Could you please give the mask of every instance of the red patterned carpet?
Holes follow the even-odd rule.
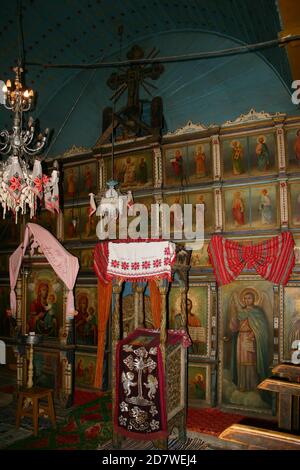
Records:
[[[238,423],[245,420],[245,416],[238,414],[224,412],[216,408],[188,408],[187,419],[187,427],[190,431],[219,436],[226,428],[235,423]],[[91,392],[75,389],[74,405],[79,406],[83,405],[100,397],[103,396],[103,392]]]
[[[245,416],[232,413],[224,412],[216,408],[188,408],[187,419],[187,428],[191,431],[218,436],[228,427],[234,423],[238,423],[245,420]],[[103,396],[103,392],[92,392],[79,390],[75,390],[74,405],[79,406]]]
[[[29,447],[43,448],[44,440],[48,446],[52,448],[65,448],[71,445],[71,448],[78,448],[79,442],[84,449],[87,444],[87,440],[96,442],[97,436],[99,439],[100,431],[103,427],[102,439],[110,438],[111,420],[111,399],[108,393],[100,392],[95,392],[76,389],[74,397],[74,404],[66,422],[60,426],[59,432],[54,431],[51,434],[55,435],[51,442],[46,431],[43,441],[42,436],[29,443]],[[187,417],[187,430],[194,432],[212,435],[217,437],[229,426],[236,423],[242,423],[265,428],[276,429],[277,425],[275,419],[267,420],[246,417],[242,415],[222,411],[217,408],[188,408]],[[7,393],[13,393],[14,386],[8,386],[6,387],[1,387],[0,390]]]
[[[79,406],[85,404],[98,398],[104,395],[104,392],[93,392],[76,389],[75,388],[74,397],[74,405],[72,406]]]
[[[198,409],[192,408],[188,408],[187,419],[187,428],[191,431],[202,433],[210,434],[216,436],[220,436],[221,432],[234,423],[238,423],[246,417],[238,414],[226,413],[216,408],[204,408]]]
[[[232,413],[224,412],[216,408],[204,408],[198,409],[192,408],[188,408],[187,419],[187,428],[191,431],[207,434],[210,434],[218,437],[225,429],[233,424],[237,423],[269,429],[278,430],[277,422],[275,417],[271,417],[267,419],[256,418],[252,417],[246,417],[242,415]]]

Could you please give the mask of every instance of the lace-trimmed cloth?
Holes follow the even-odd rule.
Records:
[[[125,281],[145,281],[157,278],[166,278],[171,282],[172,273],[172,267],[175,261],[176,253],[176,248],[174,243],[162,240],[144,240],[137,240],[106,242],[97,243],[94,254],[94,266],[96,274],[101,282],[108,283],[110,279],[117,278],[122,279]]]

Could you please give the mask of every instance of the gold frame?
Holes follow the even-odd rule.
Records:
[[[232,181],[232,185],[237,180],[241,180],[240,184],[243,180],[252,179],[256,179],[258,175],[246,173],[241,175],[224,175],[224,158],[223,145],[224,141],[231,140],[238,140],[242,138],[246,138],[256,136],[263,134],[273,134],[274,140],[275,155],[274,156],[274,164],[275,168],[273,172],[269,172],[265,174],[267,178],[274,174],[279,174],[279,166],[278,149],[276,131],[274,131],[274,127],[265,127],[242,131],[238,126],[236,132],[233,128],[229,134],[220,134],[220,158],[221,178]]]
[[[300,179],[294,179],[288,181],[288,209],[289,219],[288,224],[290,228],[292,228],[300,230],[300,222],[298,225],[294,223],[293,224],[292,214],[293,216],[292,209],[292,202],[291,197],[292,189],[295,184],[298,184],[300,187]]]
[[[285,349],[284,339],[285,333],[285,328],[284,326],[286,317],[285,300],[285,289],[291,287],[300,289],[300,280],[298,281],[292,282],[288,282],[285,287],[281,286],[280,287],[279,293],[280,297],[279,310],[280,311],[279,322],[279,362],[291,362],[291,356],[290,354],[289,359],[286,358],[284,349]]]
[[[97,335],[98,333],[98,293],[97,289],[98,289],[96,281],[95,283],[87,282],[89,283],[85,283],[82,281],[84,280],[79,278],[74,287],[74,301],[76,310],[78,311],[78,306],[76,303],[77,294],[79,290],[83,289],[83,290],[92,288],[95,289],[96,293],[95,298],[96,316],[97,324]],[[83,350],[91,349],[91,353],[93,350],[97,351],[97,342],[96,340],[96,344],[90,344],[78,343],[76,337],[76,317],[74,320],[74,344],[76,344],[77,351],[78,350]]]
[[[279,230],[281,222],[280,219],[280,194],[279,185],[277,181],[273,181],[264,183],[258,182],[253,182],[246,184],[242,184],[240,183],[236,185],[235,184],[223,186],[222,197],[223,223],[224,232],[227,233],[236,232],[240,237],[244,233],[251,232],[255,231],[255,232],[259,231],[258,234],[262,232],[273,230]],[[228,228],[228,222],[226,222],[226,213],[225,194],[226,190],[237,191],[248,190],[252,188],[257,189],[261,187],[262,190],[264,186],[270,186],[274,186],[275,190],[276,218],[276,225],[267,225],[265,228],[263,227],[258,228],[252,225],[247,227],[243,229],[239,227],[235,228],[232,227]],[[251,204],[251,208],[250,212],[252,212],[252,206]],[[250,222],[253,224],[253,221]]]
[[[89,357],[91,357],[95,359],[95,363],[94,374],[93,380],[95,377],[96,372],[97,356],[97,352],[89,352],[80,350],[76,350],[74,361],[74,381],[76,385],[76,388],[89,390],[93,389],[95,390],[97,389],[93,385],[83,384],[79,384],[77,380],[77,368],[78,364],[77,360],[78,356]]]
[[[170,185],[166,183],[166,152],[171,149],[175,149],[181,147],[186,147],[188,150],[188,147],[208,144],[210,148],[210,174],[199,179],[199,182],[195,183],[195,182],[190,183],[184,182],[184,187],[186,188],[194,186],[196,184],[206,183],[209,182],[213,183],[213,178],[214,158],[212,145],[210,137],[203,137],[205,138],[189,141],[185,140],[176,142],[177,143],[164,144],[162,150],[162,157],[163,169],[162,173],[163,181],[163,187],[169,190],[175,189],[179,185],[176,183]]]
[[[244,410],[259,413],[264,413],[271,414],[271,409],[263,408],[247,408],[237,404],[223,403],[223,382],[224,360],[224,342],[225,338],[224,325],[224,310],[222,289],[218,288],[218,305],[220,306],[219,310],[218,327],[219,334],[218,349],[218,353],[219,363],[217,369],[217,403],[224,408],[238,410]],[[273,300],[274,304],[272,320],[273,332],[273,354],[272,367],[278,363],[278,353],[275,348],[277,333],[275,312],[278,305],[278,289],[273,285]],[[234,281],[263,281],[268,282],[258,275],[246,275],[242,274]]]
[[[27,311],[28,289],[28,279],[32,271],[38,271],[43,269],[47,269],[52,270],[55,275],[59,278],[51,266],[45,258],[40,258],[34,257],[26,258],[24,259],[20,273],[22,281],[21,311],[21,330],[22,334],[26,334],[26,328],[28,312]],[[59,328],[58,336],[51,338],[43,338],[43,344],[60,344],[64,334],[71,329],[70,321],[67,320],[66,315],[66,304],[67,290],[65,285],[63,281],[59,279],[62,286],[62,296],[63,302],[62,307],[63,309],[61,319],[62,317],[62,323]]]
[[[211,389],[211,380],[212,376],[211,372],[212,366],[213,365],[199,362],[190,362],[189,360],[188,364],[187,377],[187,396],[188,406],[195,407],[202,407],[204,402],[205,403],[209,405],[212,405]],[[188,395],[189,385],[189,378],[188,376],[190,367],[193,368],[200,367],[205,369],[206,371],[206,385],[205,392],[206,398],[204,399],[198,398],[200,399],[194,398],[190,399]]]
[[[119,159],[123,158],[132,157],[138,156],[144,153],[151,153],[152,177],[151,184],[143,185],[139,186],[134,184],[126,186],[122,186],[123,183],[119,182],[119,187],[122,191],[126,191],[131,190],[134,194],[137,193],[142,195],[142,193],[151,190],[156,187],[158,182],[156,165],[155,162],[155,155],[154,148],[148,145],[147,147],[135,147],[131,149],[121,150],[115,149],[114,158],[115,162]],[[108,173],[107,168],[111,163],[112,154],[111,154],[110,149],[107,154],[103,154],[102,157],[103,162],[102,164],[103,178],[104,188],[101,189],[107,188],[106,184],[108,181]]]

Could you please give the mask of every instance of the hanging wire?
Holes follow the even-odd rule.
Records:
[[[170,63],[177,62],[191,61],[205,59],[216,58],[252,52],[263,49],[278,46],[282,46],[292,41],[300,40],[300,34],[296,35],[289,35],[278,39],[278,38],[272,40],[226,49],[216,51],[192,53],[188,54],[139,59],[113,62],[103,62],[103,61],[90,64],[53,64],[37,62],[28,62],[27,65],[49,68],[64,68],[85,69],[112,68],[123,67],[138,64]]]
[[[77,98],[67,114],[66,117],[54,138],[51,142],[51,144],[48,148],[45,154],[45,159],[49,153],[50,149],[52,148],[54,144],[57,140],[62,131],[66,125],[69,119],[77,105],[85,91],[88,86],[95,75],[96,74],[96,70],[91,73],[91,74],[89,78],[85,83]]]
[[[114,98],[113,100],[112,119],[112,147],[111,151],[112,155],[112,161],[111,166],[112,164],[111,172],[112,176],[112,180],[114,180],[114,154],[115,134],[115,124],[114,126],[115,120],[115,114],[116,102],[118,98]],[[124,28],[123,25],[119,25],[118,29],[119,41],[119,62],[121,61],[122,55],[122,44]]]
[[[119,62],[121,62],[122,56],[122,49],[123,35],[124,29],[123,25],[120,25],[118,28],[118,34],[120,39],[119,48]]]
[[[114,180],[114,149],[115,137],[114,126],[115,108],[115,99],[113,102],[112,120],[112,142],[111,140],[112,146],[111,152],[112,154],[112,167],[111,172],[112,176],[112,180]]]
[[[18,28],[18,56],[19,54],[18,61],[18,66],[23,67],[23,66],[25,62],[25,53],[24,36],[23,27],[22,6],[22,0],[19,0],[18,3],[17,8]]]

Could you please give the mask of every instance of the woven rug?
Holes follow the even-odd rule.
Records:
[[[181,442],[177,440],[169,439],[168,444],[168,450],[212,450],[207,443],[201,439],[197,438],[193,438],[188,435],[185,442]],[[158,450],[151,441],[146,441],[132,440],[126,438],[122,443],[121,450]],[[105,450],[113,450],[112,443],[111,439],[107,443],[98,445],[98,450],[104,451]]]
[[[29,438],[20,440],[11,445],[4,447],[8,450],[28,449],[67,450],[95,450],[102,443],[106,442],[112,437],[111,412],[111,395],[104,394],[100,397],[98,397],[94,400],[76,407],[71,411],[66,420],[62,423],[58,423],[57,429],[42,430],[36,437],[32,435]]]
[[[13,425],[5,423],[0,423],[0,449],[4,449],[13,444],[17,441],[23,440],[28,437],[32,434],[32,431],[21,427],[17,430],[16,431],[15,425]]]
[[[0,448],[13,449],[50,449],[75,450],[88,449],[111,448],[112,427],[111,418],[111,394],[102,392],[90,392],[75,390],[75,405],[67,417],[57,416],[57,430],[52,429],[50,420],[45,418],[39,418],[39,433],[37,437],[32,436],[32,418],[23,418],[19,431],[15,431],[15,423],[16,403],[0,408]],[[217,438],[221,432],[234,423],[242,423],[267,427],[268,422],[252,418],[246,418],[241,415],[222,411],[216,408],[188,408],[187,423],[188,439],[183,445],[176,441],[170,441],[169,447],[180,446],[175,449],[201,449],[209,448],[204,435],[211,436]],[[128,440],[123,442],[122,448],[144,449],[154,449],[152,442],[144,441],[144,447],[140,447],[142,442]],[[1,389],[6,392],[12,392],[9,388]]]

